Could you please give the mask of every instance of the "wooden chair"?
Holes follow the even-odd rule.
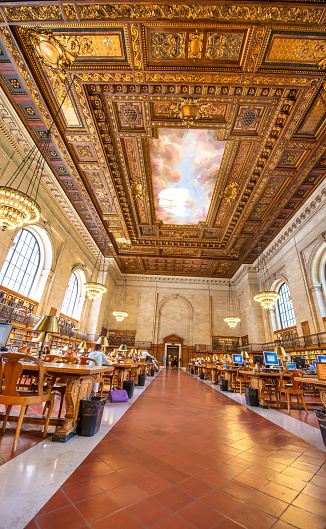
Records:
[[[42,361],[45,362],[53,362],[58,358],[62,358],[61,356],[53,354],[46,354],[42,356]]]
[[[80,364],[80,358],[79,358],[75,356],[70,357],[68,356],[58,356],[54,361],[54,363],[58,363],[73,364]]]
[[[54,394],[50,385],[46,386],[46,390],[44,393],[44,368],[41,361],[31,356],[20,353],[2,353],[0,356],[0,380],[4,385],[0,397],[0,404],[6,405],[6,410],[2,427],[2,434],[4,434],[11,409],[13,405],[21,406],[12,448],[12,451],[15,452],[24,416],[29,405],[38,404],[45,402],[45,406],[49,409],[45,421],[43,435],[44,439],[47,434],[47,430],[53,408],[54,400]],[[20,391],[17,388],[18,382],[21,377],[23,370],[23,364],[18,361],[22,359],[31,361],[38,366],[38,381],[36,391],[28,391],[30,390]]]
[[[241,388],[246,387],[250,387],[251,383],[250,378],[249,378],[247,373],[240,373],[240,371],[242,371],[246,370],[245,368],[241,368],[237,370],[235,381],[235,389],[236,393],[239,389],[240,395],[244,389]]]
[[[304,392],[300,382],[294,380],[294,378],[302,376],[302,371],[297,370],[293,371],[285,371],[281,373],[278,390],[278,392],[280,395],[283,393],[287,396],[288,410],[290,414],[291,400],[291,395],[295,395],[297,399],[298,410],[300,410],[300,403],[299,398],[301,395],[302,404],[307,414],[308,412],[305,402],[304,397]],[[290,382],[286,382],[284,379],[285,376]]]

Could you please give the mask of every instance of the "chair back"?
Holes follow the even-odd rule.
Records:
[[[284,381],[284,377],[292,384],[292,388],[290,389],[296,390],[300,389],[299,387],[300,383],[299,382],[294,380],[295,377],[299,377],[303,375],[303,372],[299,370],[286,370],[281,373],[279,384],[280,384],[280,389],[284,388],[285,389],[289,389],[285,387],[286,381]]]
[[[78,364],[80,363],[80,359],[77,357],[57,357],[54,361],[53,363],[57,363],[74,364]]]
[[[79,357],[80,365],[90,365],[95,364],[93,365],[98,366],[98,364],[96,360],[86,357],[81,357],[80,359]]]
[[[61,358],[61,356],[53,354],[46,354],[42,356],[42,361],[45,362],[54,362],[57,358]]]
[[[43,393],[44,369],[42,362],[36,358],[22,353],[6,352],[0,355],[0,379],[2,383],[4,379],[4,384],[2,392],[2,396],[15,396],[20,397],[21,395],[17,389],[18,383],[23,371],[23,366],[20,360],[30,361],[38,366],[38,373],[37,394],[41,396]]]

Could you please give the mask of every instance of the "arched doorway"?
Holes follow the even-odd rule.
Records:
[[[170,369],[180,369],[182,350],[183,339],[175,334],[172,334],[163,338],[164,348],[164,367]]]

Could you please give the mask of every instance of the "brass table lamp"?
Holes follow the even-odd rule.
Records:
[[[33,329],[33,331],[39,331],[44,334],[42,341],[40,350],[38,356],[40,360],[43,353],[43,352],[45,341],[48,333],[59,333],[59,329],[57,317],[55,316],[51,316],[45,315],[47,316],[43,316]]]

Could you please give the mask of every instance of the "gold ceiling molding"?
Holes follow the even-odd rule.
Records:
[[[186,73],[178,73],[174,74],[168,73],[145,73],[146,82],[161,82],[165,83],[172,82],[202,83],[228,84],[235,83],[240,83],[242,77],[241,75],[223,74],[214,74]]]
[[[243,84],[246,85],[254,84],[255,85],[263,85],[268,86],[272,85],[281,86],[306,87],[304,86],[309,85],[314,81],[311,77],[306,78],[304,77],[281,76],[255,75],[249,75],[243,77]],[[318,82],[318,78],[314,80],[317,80]]]
[[[132,73],[123,73],[119,72],[113,73],[103,72],[76,72],[76,76],[80,81],[87,82],[124,82],[133,83],[133,77]]]
[[[227,204],[231,204],[231,201],[235,200],[239,193],[239,184],[235,182],[228,184],[223,192],[220,196]]]
[[[73,4],[63,4],[63,7],[65,15],[67,21],[73,21],[77,20],[77,15]]]
[[[253,42],[248,61],[247,71],[250,72],[255,71],[257,60],[260,54],[263,40],[264,34],[266,34],[266,28],[262,27],[258,27],[254,36]]]
[[[141,54],[140,47],[139,28],[137,24],[131,24],[131,30],[130,28],[132,42],[132,46],[134,59],[134,68],[138,70],[142,68]]]
[[[62,12],[58,5],[40,6],[34,5],[32,6],[24,6],[4,7],[3,11],[8,22],[47,21],[58,21],[63,20]]]
[[[195,121],[199,119],[206,119],[212,117],[211,104],[209,103],[200,103],[199,100],[190,98],[181,98],[181,102],[174,102],[170,104],[169,111],[169,115],[172,117],[181,119],[183,124],[189,127],[191,125],[195,125]]]
[[[208,4],[204,5],[200,4],[189,5],[183,4],[93,4],[77,4],[81,20],[122,19],[136,19],[140,20],[147,19],[153,20],[162,19],[198,20],[200,19],[207,20],[273,22],[283,22],[303,24],[318,24],[320,21],[324,12],[323,8],[288,7],[274,6],[216,5]]]

